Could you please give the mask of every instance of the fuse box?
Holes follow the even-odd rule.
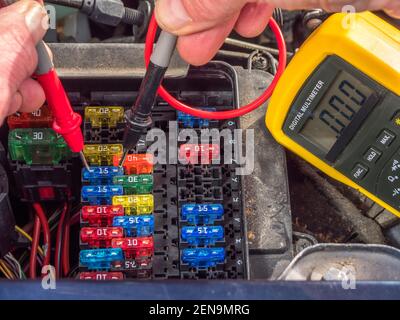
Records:
[[[90,170],[83,168],[77,156],[63,151],[62,143],[50,128],[16,123],[21,116],[9,120],[10,125],[9,154],[10,175],[20,191],[22,201],[47,203],[68,201],[80,216],[77,221],[80,225],[78,233],[71,231],[71,265],[76,266],[69,275],[78,280],[100,281],[104,280],[155,279],[248,279],[247,246],[243,201],[242,178],[236,174],[237,163],[221,163],[226,151],[224,145],[211,140],[207,143],[194,143],[174,137],[189,128],[200,134],[200,129],[218,129],[232,132],[239,127],[239,121],[204,121],[176,111],[158,98],[153,114],[153,127],[162,130],[165,134],[166,147],[153,154],[147,151],[152,142],[143,137],[135,151],[128,155],[121,168],[117,167],[123,153],[122,142],[124,126],[124,111],[131,106],[137,95],[131,88],[139,88],[140,81],[120,80],[115,83],[106,80],[86,81],[83,89],[82,82],[66,78],[65,83],[74,109],[83,116],[82,127],[85,139],[84,153],[90,165]],[[199,91],[194,82],[181,82],[172,91],[179,99],[198,106],[208,105],[207,110],[218,111],[230,109],[237,106],[236,92],[232,92],[232,80],[223,72],[215,78],[222,83],[218,92],[211,90]],[[27,155],[20,156],[21,133],[31,137],[36,132],[43,132],[45,138],[44,148],[58,150],[51,159],[33,156],[31,144],[26,149]],[[158,158],[163,151],[168,159],[175,157],[177,161],[159,162]],[[40,151],[43,146],[39,143],[36,148]],[[203,76],[199,70],[199,78],[207,79]],[[176,132],[169,130],[175,126]]]

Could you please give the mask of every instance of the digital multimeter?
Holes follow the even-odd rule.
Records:
[[[369,12],[349,15],[343,14],[334,14],[323,23],[308,39],[295,55],[276,88],[267,111],[266,120],[267,126],[277,141],[336,180],[356,189],[396,215],[400,216],[400,31],[377,16]]]

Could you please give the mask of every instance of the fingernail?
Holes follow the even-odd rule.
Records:
[[[157,10],[157,14],[158,22],[164,27],[168,30],[172,32],[177,31],[193,21],[183,4],[182,0],[167,0],[159,2]]]
[[[26,25],[29,30],[34,36],[38,35],[39,39],[41,34],[42,35],[44,31],[48,29],[49,25],[48,24],[48,20],[47,13],[43,6],[36,4],[32,3],[34,4],[29,5],[27,10],[25,14],[25,21]]]

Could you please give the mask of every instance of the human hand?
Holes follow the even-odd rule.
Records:
[[[36,51],[36,44],[44,37],[47,27],[47,13],[42,4],[31,0],[22,0],[7,7],[0,9],[0,47],[2,52],[0,55],[0,124],[9,115],[18,111],[25,112],[32,112],[42,106],[45,100],[45,95],[39,83],[31,78],[37,66],[38,59]]]
[[[201,65],[207,63],[216,53],[230,33],[234,29],[241,35],[245,37],[254,37],[260,34],[266,27],[275,7],[292,10],[301,9],[322,8],[328,11],[341,11],[345,5],[352,5],[358,10],[379,10],[384,9],[391,15],[400,17],[400,0],[394,0],[278,0],[156,0],[156,16],[160,27],[179,36],[177,47],[183,59],[194,65]]]

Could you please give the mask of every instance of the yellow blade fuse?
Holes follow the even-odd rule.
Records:
[[[94,144],[92,145],[85,145],[84,150],[84,154],[87,160],[91,165],[102,166],[109,166],[113,164],[113,160],[114,156],[121,156],[123,152],[123,148],[122,144]]]
[[[94,107],[90,106],[85,108],[85,122],[89,122],[93,128],[100,128],[104,127],[109,128],[116,128],[120,124],[124,124],[124,108],[120,106],[114,106]]]
[[[131,195],[127,196],[114,196],[112,200],[112,205],[121,205],[124,207],[126,215],[144,215],[151,214],[154,209],[154,199],[153,195]]]

